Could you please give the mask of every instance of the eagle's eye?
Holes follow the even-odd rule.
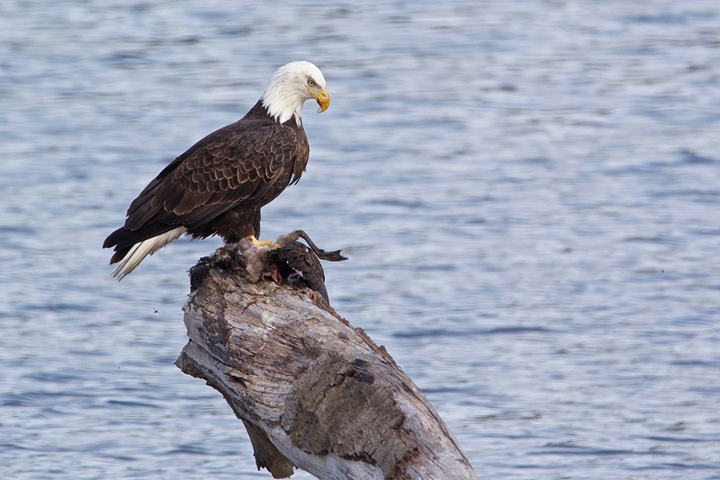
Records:
[[[310,79],[308,79],[308,85],[311,86],[315,86],[316,84],[316,82],[314,80]]]

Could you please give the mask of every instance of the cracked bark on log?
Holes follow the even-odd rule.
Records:
[[[305,294],[263,279],[257,281],[242,267],[227,268],[233,253],[223,247],[195,273],[194,290],[184,308],[189,340],[176,363],[183,372],[205,380],[221,393],[248,431],[259,468],[267,468],[276,479],[290,477],[296,466],[322,479],[477,479],[456,440],[421,392],[396,364],[383,347],[377,347],[361,329],[355,329],[320,298],[317,305]],[[258,253],[245,250],[241,262]]]

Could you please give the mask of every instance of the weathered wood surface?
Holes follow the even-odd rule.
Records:
[[[228,251],[219,249],[221,260],[205,266],[185,307],[185,321],[190,339],[176,363],[187,374],[204,379],[222,394],[237,416],[245,425],[255,451],[257,465],[268,469],[275,478],[290,477],[295,466],[323,479],[476,479],[475,474],[454,437],[420,391],[382,347],[377,347],[361,329],[355,329],[319,298],[317,305],[306,295],[262,278],[257,282],[240,267],[224,269],[216,265],[228,266]]]

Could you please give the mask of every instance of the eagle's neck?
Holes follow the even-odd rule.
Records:
[[[278,72],[272,79],[270,84],[262,97],[262,103],[269,115],[282,124],[294,117],[298,125],[301,125],[301,115],[303,104],[309,97],[307,91],[304,86],[291,77],[281,74],[285,72]]]

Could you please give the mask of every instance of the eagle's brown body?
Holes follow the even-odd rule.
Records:
[[[111,263],[115,263],[123,259],[135,244],[183,227],[196,239],[218,234],[227,242],[234,242],[251,235],[260,236],[260,209],[273,200],[289,185],[298,181],[307,164],[309,153],[308,143],[303,127],[293,118],[281,124],[269,115],[260,100],[242,119],[207,136],[177,158],[160,173],[131,204],[124,226],[114,232],[105,240],[104,247],[116,247]]]

